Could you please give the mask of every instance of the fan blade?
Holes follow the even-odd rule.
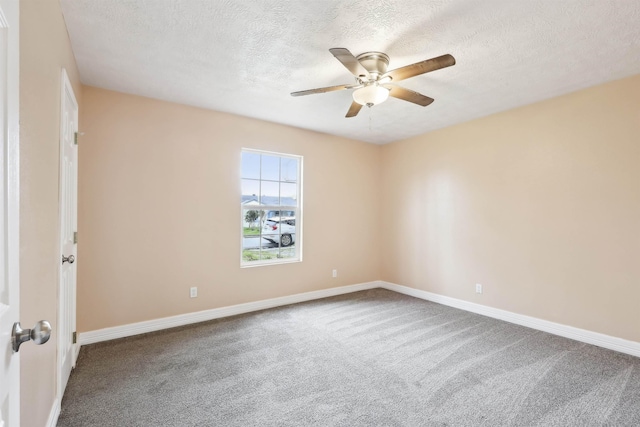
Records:
[[[349,50],[345,48],[331,48],[330,51],[334,56],[338,60],[356,77],[365,76],[368,80],[370,77],[369,73]]]
[[[424,107],[432,103],[434,99],[421,94],[416,92],[399,86],[393,85],[382,85],[386,88],[390,90],[389,95],[393,97],[407,101]]]
[[[294,92],[291,93],[292,96],[300,96],[319,93],[323,93],[341,90],[361,87],[363,85],[339,85],[335,86],[327,87]]]
[[[362,107],[362,105],[354,101],[353,101],[345,117],[350,118],[350,117],[354,117],[358,114]]]
[[[398,81],[447,67],[455,65],[455,58],[451,55],[448,54],[416,63],[387,72],[380,78],[391,77],[393,81]]]

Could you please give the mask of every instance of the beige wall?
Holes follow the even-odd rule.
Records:
[[[459,125],[382,147],[383,206],[382,279],[395,283],[640,342],[640,75]],[[475,283],[484,284],[484,294],[475,294]]]
[[[375,230],[378,223],[380,150],[377,146],[241,117],[88,87],[84,87],[80,126],[79,165],[78,331],[86,331],[247,302],[375,280],[379,278],[379,237]],[[240,153],[242,147],[304,155],[304,261],[300,263],[240,269]],[[190,286],[198,286],[198,298],[189,298]],[[340,272],[337,279],[330,276],[334,267]]]
[[[31,327],[37,320],[44,319],[51,321],[54,331],[49,342],[43,346],[26,345],[21,348],[21,417],[23,426],[44,426],[56,396],[57,302],[58,271],[60,256],[58,238],[58,202],[61,69],[65,68],[73,85],[77,101],[81,103],[81,86],[58,1],[42,0],[20,1],[20,196],[20,260],[21,294],[20,321],[24,327]]]

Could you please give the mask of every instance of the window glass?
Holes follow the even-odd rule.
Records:
[[[298,170],[298,163],[295,159],[283,158],[281,161],[281,176],[280,180],[284,182],[297,182]]]
[[[242,179],[241,185],[242,189],[242,194],[244,198],[244,194],[245,195],[253,197],[257,200],[260,193],[260,181],[256,180]]]
[[[261,204],[266,205],[280,205],[279,196],[279,182],[263,181],[261,183],[262,190],[261,191]]]
[[[280,171],[280,157],[265,155],[261,155],[261,165],[260,178],[263,180],[279,181]]]
[[[293,183],[288,183],[280,182],[280,204],[285,205],[292,205],[296,204],[297,194],[297,184]]]
[[[260,179],[260,154],[254,153],[243,153],[242,160],[242,178]]]

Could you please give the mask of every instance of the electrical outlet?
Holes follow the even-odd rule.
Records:
[[[476,293],[481,294],[483,293],[482,284],[476,283],[475,287],[476,291]]]
[[[197,296],[197,287],[191,287],[190,290],[190,297],[192,298],[196,298]]]
[[[337,269],[333,269],[332,273],[332,277],[335,278],[337,277]]]

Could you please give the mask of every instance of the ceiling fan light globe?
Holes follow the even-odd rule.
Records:
[[[365,87],[358,89],[353,92],[353,99],[356,103],[369,106],[379,104],[383,102],[388,98],[390,90],[378,85],[370,85]]]

